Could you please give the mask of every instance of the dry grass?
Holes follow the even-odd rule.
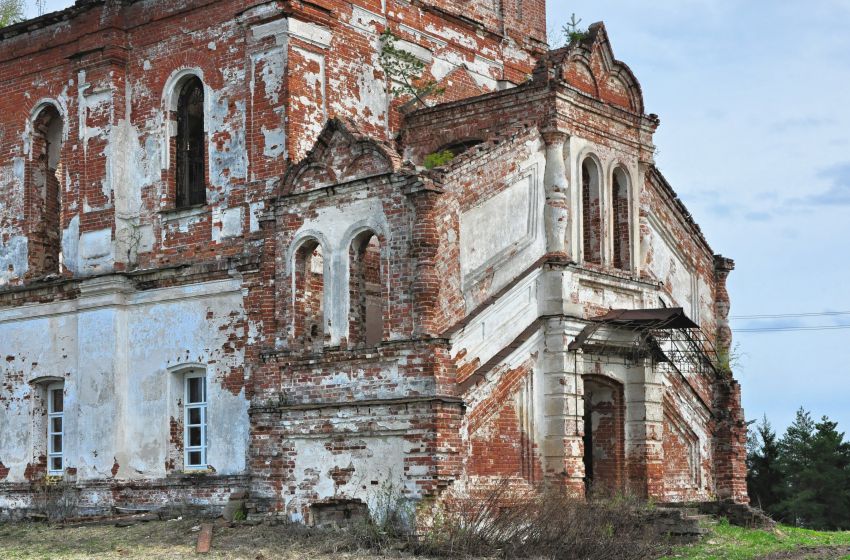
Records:
[[[586,502],[569,497],[563,490],[543,487],[534,492],[518,492],[505,480],[486,487],[479,487],[468,494],[449,501],[436,512],[434,525],[420,539],[415,547],[417,551],[435,556],[453,557],[470,557],[480,555],[508,559],[529,558],[559,560],[648,560],[658,558],[669,550],[667,539],[658,535],[657,529],[650,521],[651,514],[645,502],[624,497],[595,498]]]
[[[214,528],[211,553],[201,556],[194,552],[198,533],[191,530],[200,522],[196,520],[154,521],[120,529],[112,525],[65,528],[38,523],[0,524],[0,558],[4,560],[88,560],[94,558],[101,560],[171,560],[197,558],[244,560],[300,560],[309,558],[319,560],[363,560],[375,558],[375,553],[355,550],[349,535],[327,531],[310,530],[299,526],[281,525],[276,526],[236,524],[232,527],[218,525]]]
[[[542,488],[537,491],[518,493],[507,481],[477,488],[467,495],[456,495],[431,511],[433,522],[425,531],[420,525],[418,534],[412,535],[414,511],[406,501],[393,499],[391,491],[383,505],[373,512],[376,521],[355,525],[346,530],[310,529],[298,524],[215,523],[212,550],[205,558],[242,560],[301,559],[329,560],[406,557],[429,558],[467,558],[565,560],[646,560],[658,558],[668,551],[666,539],[658,536],[648,519],[650,513],[642,502],[621,498],[594,499],[586,502],[569,498],[561,491]],[[0,560],[35,560],[132,559],[155,560],[197,558],[195,551],[200,521],[193,519],[141,522],[129,527],[118,527],[113,524],[76,527],[35,523],[0,525]]]

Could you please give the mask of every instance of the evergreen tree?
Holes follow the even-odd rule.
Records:
[[[844,434],[837,431],[837,424],[824,417],[821,422],[815,423],[808,412],[800,408],[796,417],[779,443],[780,459],[779,464],[783,479],[782,498],[773,511],[782,521],[815,529],[834,529],[850,527],[850,449],[850,444],[844,441]]]
[[[749,432],[747,461],[748,473],[747,478],[748,492],[752,503],[769,513],[773,513],[781,498],[783,478],[779,463],[780,459],[780,450],[777,436],[765,415],[760,423]]]
[[[814,435],[815,426],[810,414],[801,407],[797,412],[795,419],[787,429],[779,443],[780,457],[779,464],[783,479],[782,499],[774,508],[773,513],[783,522],[796,525],[803,524],[806,517],[812,513],[808,511],[811,496],[803,495],[805,491],[802,473],[810,469],[811,462],[809,458],[809,453]]]
[[[816,430],[811,447],[812,468],[805,475],[805,481],[813,501],[819,507],[814,509],[816,514],[808,522],[809,527],[833,530],[850,529],[850,476],[850,444],[844,441],[844,433],[837,432],[837,424],[824,416],[815,426]]]

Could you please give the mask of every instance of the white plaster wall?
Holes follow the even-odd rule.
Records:
[[[376,511],[382,499],[387,500],[384,494],[396,497],[405,496],[409,498],[419,497],[420,493],[414,478],[427,475],[427,467],[410,466],[410,470],[405,471],[405,458],[419,449],[419,443],[412,444],[399,435],[358,434],[353,440],[363,444],[363,449],[344,451],[332,451],[328,449],[327,440],[322,438],[296,439],[294,443],[296,454],[294,473],[294,480],[308,484],[318,500],[343,497],[361,499],[369,505],[371,511]],[[354,470],[347,483],[337,486],[330,475],[335,468]],[[288,498],[297,502],[299,497]]]
[[[21,307],[0,312],[0,462],[11,469],[7,481],[23,481],[27,464],[33,461],[34,438],[47,437],[32,431],[31,381],[43,376],[64,377],[66,398],[66,466],[77,468],[79,480],[109,477],[115,463],[119,464],[116,479],[138,479],[164,477],[168,448],[170,416],[177,410],[177,400],[182,398],[179,381],[169,368],[187,362],[207,365],[209,401],[208,418],[208,462],[220,475],[244,472],[248,437],[248,415],[244,389],[236,395],[222,386],[223,378],[244,361],[241,349],[225,352],[229,336],[243,337],[243,327],[233,325],[244,318],[239,280],[229,280],[135,293],[122,282],[104,286],[74,301]]]
[[[694,293],[697,289],[696,279],[692,267],[687,264],[687,258],[676,249],[672,237],[660,223],[652,215],[647,222],[649,226],[650,234],[643,242],[651,247],[651,257],[647,264],[649,270],[659,281],[663,282],[674,301],[665,303],[683,308],[689,317],[698,322],[699,306]]]
[[[545,155],[543,143],[539,139],[529,142],[527,148],[532,155],[518,166],[519,172],[505,180],[511,186],[460,215],[459,241],[462,282],[467,301],[467,310],[472,311],[484,297],[482,290],[492,294],[512,280],[545,253],[544,204],[543,174],[545,167]]]

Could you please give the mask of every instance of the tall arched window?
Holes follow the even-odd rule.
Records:
[[[349,252],[350,273],[349,282],[350,303],[349,324],[349,342],[353,345],[375,346],[383,340],[383,310],[381,292],[381,266],[380,243],[377,235],[370,231],[366,231],[357,236],[352,242]]]
[[[588,157],[584,159],[581,169],[582,177],[582,204],[583,248],[584,261],[589,263],[602,264],[602,221],[600,187],[600,175],[598,166],[594,160]]]
[[[325,336],[324,301],[324,259],[321,245],[314,239],[310,239],[303,242],[295,253],[294,270],[295,279],[294,284],[294,339],[310,347],[319,348],[323,345]]]
[[[612,186],[612,213],[613,235],[613,266],[623,270],[631,270],[630,214],[629,199],[629,180],[623,169],[618,167],[614,170]]]
[[[177,107],[176,166],[176,207],[184,207],[206,203],[204,115],[204,95],[203,84],[199,78],[193,76],[184,81],[179,91]]]
[[[31,233],[29,237],[29,267],[31,274],[42,275],[60,272],[62,258],[61,253],[61,186],[64,172],[62,160],[63,120],[57,108],[52,105],[46,105],[37,115],[33,122],[32,148],[30,167],[30,186],[27,190],[27,219]]]

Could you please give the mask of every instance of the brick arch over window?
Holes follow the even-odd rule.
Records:
[[[584,387],[584,449],[585,483],[588,489],[605,492],[616,492],[622,490],[624,486],[625,458],[625,410],[623,385],[607,377],[596,375],[587,375],[583,377]]]
[[[582,162],[581,168],[582,200],[582,232],[583,262],[602,264],[602,237],[601,176],[599,166],[592,157],[586,157]]]
[[[630,192],[631,186],[628,175],[622,167],[616,167],[613,173],[612,187],[611,222],[613,226],[613,264],[616,269],[631,270],[631,229]]]
[[[28,267],[30,276],[40,276],[62,272],[63,267],[61,245],[62,217],[62,185],[65,172],[63,160],[63,142],[64,120],[58,108],[52,104],[44,104],[34,115],[32,122],[32,132],[30,157],[27,163],[25,201],[25,218],[28,225]]]
[[[383,288],[383,269],[381,255],[381,241],[375,232],[368,230],[360,233],[353,239],[349,249],[349,345],[372,347],[378,345],[384,338],[384,309],[387,298]]]
[[[294,253],[293,262],[293,339],[296,344],[301,344],[309,348],[320,349],[329,333],[326,325],[324,299],[325,281],[324,253],[321,245],[316,238],[308,238],[302,241]]]

